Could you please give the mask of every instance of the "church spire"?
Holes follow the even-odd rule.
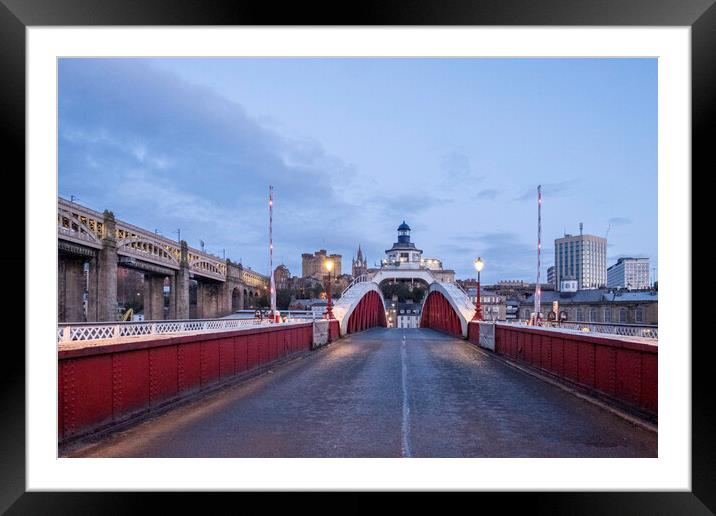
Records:
[[[358,277],[367,273],[367,263],[362,250],[362,246],[359,244],[357,251],[357,255],[353,261],[352,272],[354,277]]]

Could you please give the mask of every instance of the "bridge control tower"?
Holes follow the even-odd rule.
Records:
[[[411,227],[404,221],[397,227],[398,235],[397,242],[393,243],[392,248],[385,250],[386,256],[380,263],[380,269],[369,271],[369,277],[380,282],[383,278],[422,279],[428,284],[434,281],[453,283],[455,274],[453,270],[443,268],[442,261],[436,258],[423,258],[423,250],[417,248],[410,238]]]
[[[404,220],[397,229],[398,233],[398,238],[391,248],[385,251],[387,257],[382,262],[382,266],[397,266],[403,268],[411,268],[416,269],[420,268],[422,255],[422,250],[417,248],[410,240],[410,233],[411,229]]]

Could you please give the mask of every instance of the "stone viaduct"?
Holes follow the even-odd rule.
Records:
[[[251,305],[254,298],[265,294],[269,286],[269,278],[241,265],[189,247],[185,241],[178,242],[115,219],[111,211],[100,213],[58,197],[57,225],[58,234],[58,322],[103,321],[116,321],[119,316],[117,302],[117,268],[124,267],[136,270],[144,274],[144,310],[145,320],[165,319],[164,300],[164,282],[170,278],[168,319],[188,319],[190,315],[190,280],[196,281],[196,318],[220,317]]]

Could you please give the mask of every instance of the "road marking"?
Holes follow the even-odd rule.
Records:
[[[411,457],[410,442],[409,434],[410,430],[409,420],[410,416],[410,411],[408,403],[407,375],[406,346],[405,331],[403,334],[401,349],[402,383],[403,398],[402,409],[402,453],[403,457]]]

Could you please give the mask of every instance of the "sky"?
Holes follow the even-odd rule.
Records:
[[[484,259],[483,283],[507,279],[535,280],[537,257],[537,185],[542,184],[542,280],[553,261],[554,240],[566,233],[577,234],[582,221],[585,233],[608,237],[608,265],[625,256],[648,257],[657,271],[657,59],[314,58],[191,58],[88,59],[64,58],[59,60],[58,145],[58,194],[99,211],[110,209],[117,218],[175,239],[180,228],[181,238],[197,249],[204,240],[206,250],[268,274],[268,185],[274,185],[274,266],[284,262],[295,276],[301,274],[301,253],[324,249],[343,256],[343,272],[350,272],[350,262],[360,244],[372,266],[396,240],[398,226],[404,219],[412,229],[412,241],[429,257],[438,258],[461,279],[476,276],[471,264],[478,255]]]

